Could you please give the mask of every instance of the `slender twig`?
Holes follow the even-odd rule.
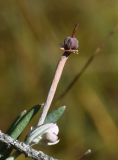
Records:
[[[79,24],[77,23],[74,28],[72,33],[71,37],[75,37],[76,31],[78,30]]]
[[[48,94],[46,101],[44,105],[42,113],[38,123],[38,125],[42,125],[44,122],[49,109],[55,94],[55,92],[57,88],[58,83],[61,77],[62,72],[64,68],[66,62],[70,54],[73,53],[72,50],[76,51],[74,50],[78,48],[73,48],[72,46],[72,49],[70,43],[71,39],[72,38],[68,39],[70,40],[68,44],[68,42],[67,40],[66,47],[70,46],[69,47],[70,51],[65,50],[62,56],[61,55],[61,59],[60,59],[58,64],[56,70],[51,86],[49,91]],[[72,33],[72,34],[71,38],[72,36],[73,38],[77,29],[77,26],[79,25],[76,25]]]
[[[28,145],[24,143],[17,140],[15,140],[6,134],[4,134],[4,133],[0,131],[0,141],[1,141],[7,144],[9,146],[7,147],[12,147],[17,150],[24,154],[26,155],[24,156],[27,156],[36,160],[58,160],[45,154],[41,151],[38,151],[34,149]]]
[[[79,72],[69,84],[62,94],[55,100],[58,101],[63,98],[67,95],[74,85],[80,78],[89,66],[93,61],[97,55],[101,52],[104,47],[107,40],[108,39],[118,30],[118,25],[116,26],[109,32],[104,41],[102,41],[102,43],[98,46],[93,54],[92,54],[84,65]]]
[[[65,52],[62,56],[59,62],[55,73],[54,78],[51,85],[48,95],[47,99],[44,105],[42,114],[40,119],[39,120],[38,125],[39,125],[43,124],[46,116],[49,109],[55,93],[56,89],[62,73],[64,67],[67,60],[69,56],[70,55]]]

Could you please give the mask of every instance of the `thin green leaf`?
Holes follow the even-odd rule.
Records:
[[[25,110],[21,112],[19,116],[15,119],[9,128],[6,132],[9,136],[17,126],[19,121],[24,117],[22,116],[25,116],[27,112],[27,110]]]
[[[11,132],[12,134],[12,132],[17,125],[18,123],[26,113],[28,111],[25,110],[21,112],[20,115],[17,116],[17,117],[13,122],[9,128],[6,132],[6,134],[10,135]],[[0,143],[0,150],[3,145],[3,143]]]
[[[13,122],[9,128],[6,132],[9,136],[10,135],[16,127],[18,123],[27,112],[26,110],[25,110],[21,112],[19,116],[18,114],[18,116]],[[6,155],[10,153],[11,151],[10,147],[6,152],[7,145],[1,142],[0,145],[0,157],[4,157],[4,154],[6,154]]]
[[[12,124],[6,133],[12,137],[12,138],[17,139],[21,134],[25,128],[29,123],[34,116],[39,110],[41,107],[41,105],[36,105],[34,106],[28,111],[21,112],[21,113]],[[7,158],[10,154],[12,150],[12,148],[10,148],[8,149],[7,145],[3,144],[5,143],[0,143],[0,156],[4,158],[3,159]]]
[[[58,121],[58,120],[63,114],[66,108],[66,106],[61,106],[63,107],[60,107],[57,109],[48,114],[46,118],[44,123],[54,123]]]
[[[11,130],[6,134],[9,134],[12,138],[17,139],[25,128],[29,123],[34,116],[39,110],[41,106],[42,105],[36,105],[34,106],[27,112],[22,116],[21,116],[20,120],[19,118],[16,123],[15,122],[12,129],[10,126]]]

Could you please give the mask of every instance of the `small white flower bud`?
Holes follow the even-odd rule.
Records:
[[[58,136],[57,136],[59,132],[59,129],[57,125],[56,124],[52,124],[48,130],[42,135],[42,142],[48,145],[53,145],[58,143],[59,141]]]
[[[42,125],[35,128],[31,128],[31,130],[30,134],[29,134],[27,139],[27,143],[32,145],[40,143],[40,144],[53,145],[58,143],[59,142],[58,137],[59,129],[57,125],[53,123],[48,123],[43,125]]]
[[[56,135],[59,133],[59,129],[57,125],[58,124],[53,124],[53,122],[50,128],[49,128],[47,132],[50,133],[48,132],[53,133]]]
[[[56,134],[49,132],[47,134],[46,132],[43,136],[43,138],[44,138],[49,142],[53,143],[57,141],[58,140],[58,136]]]

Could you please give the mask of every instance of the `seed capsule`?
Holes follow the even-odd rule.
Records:
[[[79,47],[79,43],[77,39],[78,38],[72,37],[68,37],[66,38],[65,38],[63,47],[64,47],[65,50],[77,50]]]

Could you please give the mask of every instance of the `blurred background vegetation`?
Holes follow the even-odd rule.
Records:
[[[118,159],[118,86],[118,30],[113,35],[106,39],[105,38],[118,24],[118,0],[111,0],[62,0],[58,1],[52,0],[10,0],[4,1],[0,0],[0,130],[5,131],[14,119],[22,110],[27,109],[33,105],[42,103],[45,101],[48,91],[55,69],[57,62],[62,54],[59,48],[62,43],[64,38],[70,34],[75,23],[80,23],[79,32],[77,34],[80,44],[79,55],[74,55],[69,58],[57,91],[56,96],[57,98],[63,92],[71,81],[79,72],[86,61],[103,40],[105,44],[104,48],[101,52],[94,60],[80,79],[74,85],[64,98],[57,102],[53,103],[51,109],[64,105],[68,106],[65,114],[59,123],[60,129],[60,142],[58,145],[50,147],[37,147],[40,149],[49,154],[61,159],[69,159],[67,160],[78,159],[90,147],[93,151],[93,152],[89,159],[100,160],[113,160]],[[35,124],[38,120],[38,114],[33,123]],[[24,159],[24,155],[18,158],[20,159]]]

